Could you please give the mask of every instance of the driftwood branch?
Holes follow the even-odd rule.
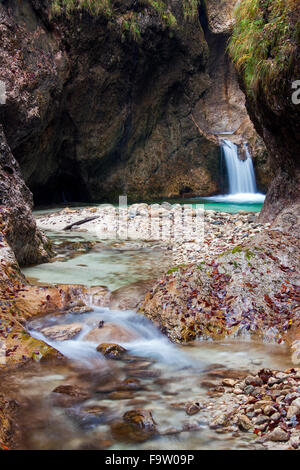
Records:
[[[101,216],[92,216],[94,217],[89,217],[82,220],[78,221],[66,226],[63,230],[69,230],[73,228],[75,226],[79,226],[88,222],[99,218]]]

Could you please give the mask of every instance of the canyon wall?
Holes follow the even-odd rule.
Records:
[[[6,103],[0,107],[0,116],[7,140],[37,203],[69,201],[85,201],[116,200],[119,194],[127,193],[130,199],[146,199],[184,195],[198,195],[207,196],[224,190],[224,181],[219,162],[219,133],[232,130],[237,143],[248,140],[254,155],[260,189],[265,190],[271,179],[264,146],[255,132],[246,112],[243,95],[239,89],[235,73],[226,53],[226,46],[232,21],[232,9],[227,0],[222,17],[217,2],[207,2],[208,10],[202,7],[199,15],[186,16],[180,0],[165,2],[168,7],[166,15],[161,15],[146,1],[112,2],[114,10],[109,20],[103,13],[93,15],[85,11],[75,11],[70,14],[51,14],[51,1],[26,0],[21,2],[10,0],[1,2],[0,78],[6,85]],[[173,14],[170,21],[166,23],[165,16]]]
[[[28,264],[41,263],[47,261],[51,254],[51,248],[44,234],[37,229],[36,223],[32,215],[32,210],[33,202],[31,193],[23,181],[19,166],[12,154],[7,144],[1,125],[0,126],[0,234],[0,238],[3,243],[3,236],[12,249],[18,262],[22,265]]]
[[[249,115],[257,131],[264,141],[270,156],[270,165],[275,176],[273,180],[260,216],[261,220],[265,222],[272,222],[278,227],[283,228],[299,237],[300,221],[299,213],[300,201],[300,111],[299,96],[300,64],[300,6],[297,0],[281,3],[277,1],[262,3],[257,2],[255,7],[245,0],[237,16],[237,20],[230,47],[231,54],[237,66],[240,85],[246,95],[246,104]],[[255,32],[250,30],[256,28]]]

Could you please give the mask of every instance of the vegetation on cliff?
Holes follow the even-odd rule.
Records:
[[[298,45],[300,41],[300,6],[298,0],[245,0],[240,2],[235,12],[236,20],[229,46],[229,52],[244,82],[247,94],[254,96],[259,86],[266,91],[280,80],[290,77],[295,63]]]
[[[160,19],[166,26],[171,28],[177,26],[177,19],[166,0],[139,0],[135,2],[129,7],[125,5],[121,7],[112,0],[53,0],[51,10],[52,15],[57,17],[64,14],[68,16],[76,11],[82,12],[86,11],[92,15],[102,15],[111,22],[119,25],[123,33],[127,32],[136,40],[140,37],[140,32],[139,21],[146,9],[150,9],[154,14],[158,15]],[[196,16],[200,0],[183,0],[182,5],[182,12],[184,20],[192,19]]]

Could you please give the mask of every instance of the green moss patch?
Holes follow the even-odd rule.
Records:
[[[279,77],[282,79],[282,73],[286,78],[292,73],[297,47],[300,41],[299,0],[243,0],[238,6],[235,12],[236,21],[229,45],[229,53],[243,79],[248,95],[255,96],[259,86],[266,92],[276,83]]]

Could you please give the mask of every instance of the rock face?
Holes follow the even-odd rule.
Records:
[[[221,131],[240,128],[239,139],[244,139],[250,132],[252,140],[256,138],[246,112],[233,70],[225,54],[228,25],[219,26],[224,18],[216,19],[216,11],[221,11],[214,4],[208,9],[209,21],[213,32],[204,35],[197,13],[193,18],[184,18],[181,1],[171,0],[170,7],[177,25],[166,25],[164,20],[148,2],[130,1],[123,3],[112,1],[114,14],[109,22],[103,14],[92,16],[86,12],[50,17],[50,1],[26,0],[22,2],[10,1],[10,8],[1,7],[1,43],[0,78],[6,85],[7,95],[6,104],[1,107],[6,136],[15,156],[20,163],[26,181],[38,202],[70,200],[94,200],[115,199],[124,191],[132,198],[168,197],[183,194],[211,195],[221,190],[223,182],[219,162],[219,142],[213,133],[219,131],[216,122],[221,121]],[[136,17],[136,36],[120,29],[120,24],[132,17]],[[231,8],[227,0],[226,12]]]
[[[268,193],[261,215],[261,221],[274,221],[282,211],[282,216],[274,222],[288,230],[292,228],[295,234],[299,233],[299,221],[296,217],[299,213],[300,193],[300,143],[299,94],[296,89],[300,74],[299,33],[299,21],[300,9],[299,2],[290,2],[276,10],[278,6],[276,1],[269,6],[262,3],[257,4],[253,13],[251,5],[247,0],[241,7],[241,16],[236,25],[234,35],[231,44],[231,54],[235,59],[239,73],[240,83],[246,95],[246,103],[249,114],[259,135],[263,138],[270,156],[270,163],[275,176]],[[242,25],[250,18],[253,25],[256,18],[263,19],[263,29],[257,31],[256,35],[258,42],[256,50],[260,52],[260,57],[251,63],[243,59],[244,52],[239,46],[243,40],[241,36]],[[263,33],[269,28],[270,32],[269,36]],[[265,67],[265,74],[260,70],[261,66]],[[279,18],[274,24],[274,14]],[[263,53],[263,46],[268,53]],[[252,74],[248,73],[252,67]],[[289,56],[288,62],[284,59]],[[285,28],[283,33],[282,24]]]
[[[258,188],[261,192],[266,192],[274,176],[270,166],[267,151],[262,139],[256,132],[245,107],[245,97],[239,85],[235,69],[227,53],[228,42],[234,22],[233,13],[237,0],[225,0],[219,1],[209,0],[200,9],[200,19],[209,51],[209,56],[207,69],[210,79],[209,87],[201,97],[194,108],[193,115],[201,129],[206,133],[216,135],[219,139],[228,138],[238,145],[238,150],[241,158],[243,154],[243,143],[247,142],[251,153],[253,157]],[[226,191],[226,181],[222,180],[223,187]],[[231,132],[231,135],[221,134],[225,132]]]
[[[6,141],[1,124],[0,124],[0,214],[1,232],[13,250],[17,259],[20,264],[27,264],[40,263],[49,259],[51,252],[50,246],[45,236],[37,229],[35,221],[32,215],[32,194],[23,181],[19,166],[17,162],[11,153]]]

